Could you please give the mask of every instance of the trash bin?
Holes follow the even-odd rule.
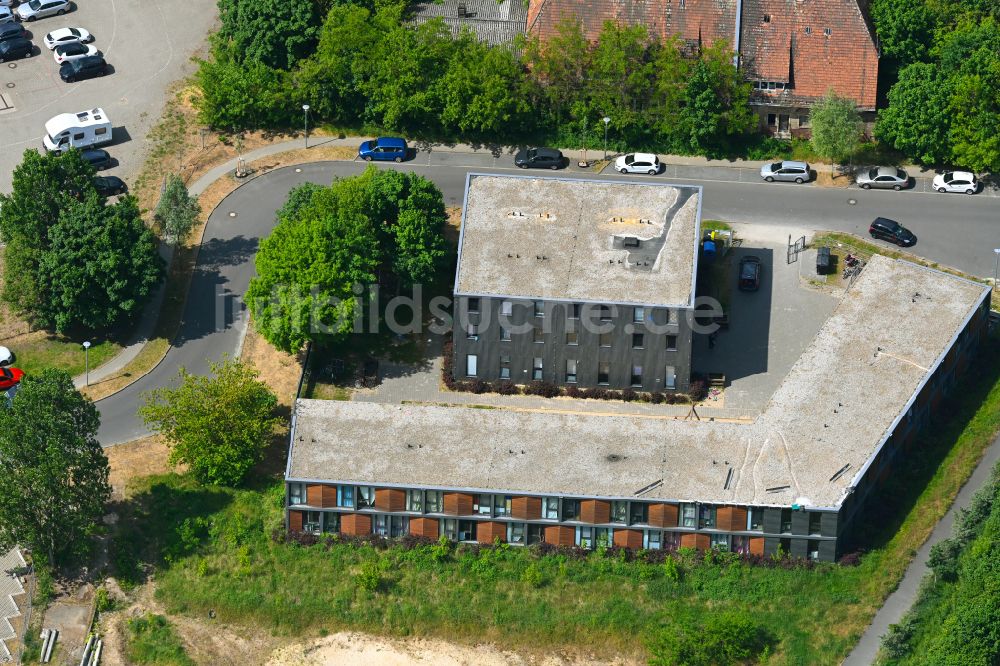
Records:
[[[821,247],[817,249],[816,268],[817,275],[827,275],[831,270],[831,252],[829,247]]]

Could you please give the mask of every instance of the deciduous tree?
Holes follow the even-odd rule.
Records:
[[[170,174],[167,179],[166,186],[156,207],[155,216],[163,231],[165,237],[172,242],[182,242],[191,231],[201,211],[197,198],[190,195],[182,179],[175,174]]]
[[[256,370],[240,361],[226,358],[211,364],[211,376],[192,375],[182,368],[179,373],[179,385],[159,388],[146,394],[144,404],[139,410],[148,427],[164,435],[171,448],[170,462],[187,464],[198,480],[204,483],[232,486],[238,485],[261,459],[277,420],[274,413],[277,402],[276,396],[258,377]]]
[[[19,544],[45,556],[50,565],[58,566],[70,564],[88,550],[88,539],[98,528],[105,504],[111,493],[108,461],[96,437],[100,417],[92,402],[75,390],[71,378],[62,371],[47,368],[38,374],[25,377],[12,401],[0,409],[0,514],[0,546],[5,548]]]
[[[936,64],[916,63],[905,67],[900,73],[899,81],[892,87],[888,95],[888,107],[880,111],[875,129],[876,136],[890,143],[893,147],[926,163],[945,162],[951,157],[951,149],[948,137],[951,128],[952,118],[949,107],[951,102],[954,83],[951,78],[943,73]]]
[[[813,150],[821,156],[836,162],[842,162],[852,156],[860,144],[862,138],[863,124],[855,104],[852,100],[837,96],[831,90],[813,106],[810,115],[812,134],[811,143]]]
[[[220,27],[215,36],[216,43],[233,55],[239,64],[255,61],[274,69],[287,70],[312,53],[322,20],[319,10],[320,4],[314,0],[218,0]]]

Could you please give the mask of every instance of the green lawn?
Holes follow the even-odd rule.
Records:
[[[80,342],[57,336],[48,336],[11,346],[16,358],[16,365],[30,375],[46,368],[56,368],[67,371],[71,376],[82,375],[85,370],[85,352]],[[95,340],[90,348],[89,355],[90,368],[94,369],[112,358],[123,349],[119,343],[107,340],[100,341]]]
[[[195,666],[195,662],[188,657],[180,640],[173,628],[162,615],[147,614],[127,621],[127,652],[129,663],[153,666]]]
[[[771,641],[769,664],[836,664],[852,646],[886,596],[894,589],[915,552],[947,508],[1000,426],[1000,354],[995,339],[940,413],[949,417],[931,428],[913,449],[907,467],[898,469],[869,525],[859,525],[872,547],[857,567],[769,568],[728,561],[697,562],[687,555],[680,560],[682,574],[677,581],[665,565],[628,561],[595,553],[582,559],[518,548],[461,549],[442,553],[433,546],[379,549],[342,543],[322,543],[307,547],[273,540],[282,528],[282,486],[279,473],[259,479],[257,488],[238,491],[198,486],[190,477],[173,474],[140,479],[130,490],[130,500],[119,508],[121,532],[115,538],[112,557],[123,584],[138,581],[141,561],[156,564],[157,595],[169,611],[201,615],[213,608],[223,622],[245,623],[281,635],[314,636],[321,630],[351,629],[395,635],[431,635],[458,641],[497,641],[513,648],[576,646],[605,658],[617,653],[645,655],[639,636],[650,636],[719,609],[745,610],[763,625]]]

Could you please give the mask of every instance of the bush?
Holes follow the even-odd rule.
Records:
[[[584,397],[584,392],[576,386],[569,386],[564,389],[564,394],[566,397],[578,399]]]
[[[916,630],[916,623],[912,615],[907,614],[899,624],[890,624],[888,632],[881,637],[881,648],[888,657],[892,659],[900,659],[906,656],[910,653],[912,648],[910,642]]]
[[[521,580],[526,584],[533,588],[540,588],[544,583],[544,577],[537,563],[532,563],[522,572]]]
[[[499,381],[495,391],[501,395],[516,395],[520,393],[519,387],[511,381]]]
[[[953,581],[957,579],[959,564],[958,560],[962,550],[962,544],[954,538],[947,538],[931,547],[927,564],[937,577],[946,581]]]
[[[127,653],[128,663],[157,665],[166,664],[173,666],[194,666],[194,662],[186,655],[182,642],[166,618],[160,615],[148,614],[127,621]]]
[[[756,659],[770,647],[774,640],[750,614],[744,611],[725,611],[712,614],[699,626],[689,622],[673,624],[667,627],[647,645],[651,654],[649,663],[653,666],[673,666],[677,664],[692,666],[740,663]]]
[[[359,587],[370,592],[374,592],[378,590],[382,583],[382,575],[376,563],[372,562],[364,562],[361,567],[361,571],[356,575],[355,579]]]
[[[696,379],[691,382],[689,392],[689,397],[692,402],[699,402],[703,400],[707,397],[707,385],[705,381],[701,379]]]
[[[626,388],[621,392],[620,396],[623,401],[628,402],[634,401],[638,398],[638,394],[634,389],[630,388]]]
[[[560,395],[561,391],[560,387],[551,382],[539,380],[537,380],[530,383],[523,388],[526,395],[535,395],[547,398],[551,398]]]

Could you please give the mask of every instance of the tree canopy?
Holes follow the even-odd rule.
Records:
[[[201,210],[198,200],[190,195],[182,179],[175,174],[170,174],[167,179],[166,185],[155,211],[155,218],[162,228],[164,236],[174,242],[179,242],[184,240],[192,230]]]
[[[0,514],[0,546],[6,548],[19,543],[46,558],[54,566],[70,564],[88,549],[88,537],[97,531],[110,492],[108,460],[96,438],[100,417],[92,402],[76,391],[68,374],[54,369],[47,369],[25,377],[9,406],[0,407]]]
[[[835,162],[841,162],[852,156],[860,144],[862,135],[863,123],[853,101],[838,96],[831,91],[812,107],[810,118],[812,129],[811,143],[814,150],[820,155]]]
[[[182,368],[179,373],[179,385],[159,388],[146,394],[144,404],[138,411],[149,427],[164,435],[171,448],[169,461],[188,465],[195,477],[203,483],[232,486],[238,485],[261,459],[277,420],[273,414],[278,401],[267,385],[258,380],[256,370],[240,361],[225,358],[220,362],[211,364],[211,376],[192,375]]]

